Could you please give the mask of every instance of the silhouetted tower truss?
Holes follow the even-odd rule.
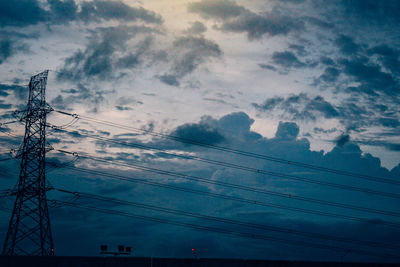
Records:
[[[52,239],[46,194],[47,189],[45,175],[46,134],[45,130],[46,122],[46,116],[52,110],[45,100],[45,93],[48,71],[45,71],[32,77],[29,84],[29,97],[27,106],[22,116],[22,120],[25,121],[25,133],[23,142],[20,150],[17,156],[21,159],[20,168],[20,172],[15,202],[3,248],[3,255],[36,255],[45,256],[54,255],[53,239]]]

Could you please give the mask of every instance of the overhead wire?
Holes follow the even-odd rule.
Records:
[[[211,232],[229,235],[232,235],[248,239],[254,239],[270,241],[284,243],[290,245],[328,250],[339,252],[347,251],[349,249],[336,246],[323,244],[318,244],[305,241],[286,239],[278,237],[242,232],[219,227],[207,226],[161,218],[131,213],[115,210],[100,208],[96,206],[80,205],[60,200],[50,200],[48,201],[84,210],[99,212],[112,215],[117,215],[148,221],[184,227],[202,231]],[[350,249],[353,252],[364,255],[374,255],[376,256],[394,258],[398,259],[399,256],[386,253],[380,253],[356,249]]]
[[[109,203],[113,203],[141,208],[160,212],[184,216],[193,218],[204,219],[210,221],[219,222],[263,230],[282,233],[291,234],[326,240],[336,241],[355,244],[382,248],[382,247],[394,249],[399,249],[400,247],[392,244],[378,242],[374,242],[341,237],[323,234],[304,231],[292,229],[271,225],[260,224],[225,218],[207,215],[198,213],[179,210],[147,204],[103,196],[95,194],[76,191],[72,191],[64,189],[54,188],[56,191],[73,195],[79,198],[84,198],[101,201]]]
[[[158,169],[152,167],[144,166],[132,163],[124,163],[119,161],[91,156],[85,153],[85,154],[78,153],[80,158],[84,158],[95,161],[106,163],[111,163],[111,164],[140,170],[179,178],[198,182],[202,183],[209,184],[251,192],[256,193],[284,198],[311,203],[341,208],[351,210],[355,210],[374,214],[378,214],[400,218],[400,212],[382,210],[347,204],[325,200],[284,193],[263,189],[246,186],[220,181],[204,178],[192,175],[188,175],[180,173]],[[64,150],[54,149],[57,151],[67,154],[71,154],[73,153]]]
[[[97,176],[107,177],[113,179],[129,182],[136,183],[183,192],[210,197],[233,201],[253,205],[280,209],[327,217],[332,218],[337,218],[347,220],[360,222],[373,225],[379,225],[400,228],[400,224],[398,223],[382,220],[374,220],[348,215],[316,210],[290,206],[282,204],[279,204],[262,201],[236,196],[217,193],[201,190],[191,188],[187,188],[143,179],[134,177],[114,174],[74,166],[74,167],[69,166],[65,168],[83,173],[93,174]]]
[[[290,165],[325,172],[346,176],[387,184],[400,185],[400,181],[388,178],[384,178],[342,170],[325,167],[291,160],[287,160],[282,158],[265,155],[247,151],[212,144],[196,140],[181,137],[158,132],[125,125],[98,119],[74,113],[75,114],[59,110],[53,110],[56,112],[69,116],[77,117],[81,119],[117,128],[138,132],[156,137],[164,138],[183,143],[193,145],[204,147],[216,150],[235,154],[248,157],[270,161],[283,164]]]
[[[81,135],[86,137],[104,142],[112,143],[134,148],[145,150],[158,151],[166,155],[173,156],[178,158],[197,161],[224,167],[236,169],[254,173],[259,174],[282,178],[314,184],[340,189],[357,192],[382,196],[387,197],[400,199],[400,194],[381,191],[367,188],[341,184],[304,177],[269,171],[264,170],[241,165],[222,161],[209,159],[197,156],[184,154],[179,154],[167,151],[167,150],[159,148],[152,146],[130,142],[125,142],[120,140],[107,138],[84,133],[81,131],[76,131]],[[71,132],[64,129],[60,129],[50,124],[53,130],[63,132],[61,131]]]

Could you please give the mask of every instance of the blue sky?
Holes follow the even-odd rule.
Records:
[[[1,0],[0,5],[0,106],[2,123],[12,120],[11,111],[24,108],[27,97],[27,84],[31,75],[50,69],[46,96],[49,104],[56,109],[141,129],[288,160],[367,175],[392,183],[338,175],[233,154],[147,135],[140,135],[131,128],[118,128],[81,119],[61,131],[48,131],[48,140],[54,148],[109,159],[205,178],[217,183],[224,182],[286,194],[378,210],[397,212],[399,208],[399,198],[341,189],[196,161],[176,156],[185,155],[309,179],[392,194],[397,193],[400,171],[400,115],[399,111],[400,35],[399,4],[395,1],[346,1],[276,0],[228,1],[195,0],[97,1],[53,0],[9,2]],[[133,245],[136,256],[191,257],[191,247],[196,247],[204,257],[238,257],[243,258],[339,260],[342,253],[195,231],[190,229],[63,207],[51,209],[56,248],[60,255],[96,255],[100,243]],[[399,239],[398,229],[380,224],[373,224],[247,204],[115,180],[66,168],[50,168],[74,160],[71,156],[53,151],[48,154],[49,168],[48,179],[54,187],[85,192],[221,217],[277,226],[375,242],[396,243]],[[399,217],[353,210],[217,186],[89,160],[82,157],[69,166],[128,176],[135,176],[169,185],[307,209],[363,218],[371,222],[399,223]],[[0,137],[2,150],[17,149],[22,139],[23,125],[9,124]],[[92,205],[213,226],[208,222],[107,203],[93,202]],[[0,166],[6,175],[1,178],[1,189],[11,188],[17,181],[18,162],[4,161]],[[109,139],[154,147],[175,155],[129,147],[113,143]],[[54,112],[47,118],[52,125],[67,125],[73,118]],[[345,258],[353,260],[377,261],[385,258],[349,253]],[[309,240],[350,249],[372,249],[323,240]],[[7,229],[8,213],[1,213],[1,234]],[[61,193],[49,192],[50,198],[69,198]],[[3,207],[12,205],[12,198],[1,201]],[[283,235],[298,240],[298,236]]]

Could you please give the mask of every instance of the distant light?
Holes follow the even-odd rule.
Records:
[[[51,248],[51,251],[54,252],[54,248]]]
[[[195,251],[194,247],[193,249],[192,247],[192,251]]]

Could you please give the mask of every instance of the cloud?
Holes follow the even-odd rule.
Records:
[[[340,71],[337,68],[333,67],[328,67],[326,68],[325,68],[324,72],[319,78],[319,80],[321,80],[327,83],[332,83],[336,82],[340,75]]]
[[[140,58],[144,53],[150,47],[151,39],[145,38],[143,42],[138,44],[135,51],[118,57],[115,52],[123,52],[127,50],[126,42],[139,34],[153,33],[153,29],[143,26],[116,26],[118,27],[99,28],[93,33],[87,46],[84,51],[79,50],[65,60],[64,65],[58,72],[57,77],[60,80],[68,80],[79,81],[83,79],[94,79],[104,80],[116,77],[117,70],[122,69],[128,69],[136,67],[140,62]]]
[[[9,96],[11,92],[14,95],[17,100],[21,100],[25,101],[27,99],[28,91],[28,86],[23,86],[11,84],[0,84],[0,96]]]
[[[295,140],[297,137],[299,133],[299,128],[296,123],[292,122],[279,122],[278,128],[275,135],[276,138],[284,140]]]
[[[157,76],[161,81],[169,85],[174,86],[179,86],[180,83],[179,80],[191,73],[207,60],[207,59],[220,57],[223,54],[219,47],[216,43],[203,37],[191,36],[183,36],[175,39],[173,43],[172,60],[173,60],[172,65],[168,73],[163,74]]]
[[[82,9],[78,17],[85,21],[96,21],[100,19],[109,20],[115,19],[119,20],[130,21],[142,20],[143,21],[149,23],[161,24],[163,21],[162,17],[152,11],[147,10],[141,7],[137,8],[127,5],[120,1],[94,1],[90,2],[83,2],[81,9]]]
[[[195,141],[211,144],[217,144],[223,142],[225,138],[218,132],[218,130],[211,128],[209,125],[200,123],[201,124],[185,124],[178,127],[172,133],[172,135],[177,136],[177,137],[189,140],[197,140]]]
[[[54,209],[52,223],[55,233],[62,233],[58,237],[58,254],[69,255],[81,252],[83,247],[86,254],[94,255],[99,252],[95,249],[90,250],[91,244],[104,242],[128,244],[133,235],[136,241],[145,245],[138,247],[137,254],[150,255],[154,251],[160,251],[156,256],[169,256],[173,250],[175,257],[186,257],[186,249],[193,244],[202,252],[203,257],[218,257],[235,255],[241,258],[249,258],[264,255],[267,247],[269,255],[279,251],[284,251],[282,257],[302,257],[316,259],[337,259],[337,252],[325,252],[299,247],[295,256],[278,243],[266,247],[265,240],[261,241],[227,237],[213,233],[199,232],[184,228],[177,231],[174,227],[161,224],[155,224],[114,216],[76,211],[65,207]],[[341,237],[351,239],[362,239],[366,234],[370,234],[368,240],[376,242],[397,242],[399,236],[390,228],[358,222],[348,222],[334,218],[323,218],[275,208],[264,208],[248,204],[244,205],[225,199],[210,198],[193,194],[143,185],[139,185],[94,175],[79,173],[66,169],[61,172],[51,172],[48,176],[54,184],[73,191],[80,191],[102,195],[109,194],[119,199],[204,214],[216,214],[220,217],[236,220],[244,220],[258,224],[265,222],[271,226],[335,236],[337,231],[329,232],[329,229],[339,229]],[[180,125],[172,133],[177,134],[180,130],[181,136],[240,149],[306,163],[310,164],[359,172],[380,177],[396,177],[399,168],[389,171],[381,167],[378,159],[362,151],[359,146],[351,142],[330,151],[311,151],[308,140],[298,138],[299,128],[297,124],[292,122],[280,122],[275,137],[266,138],[250,130],[254,120],[244,112],[230,113],[220,118],[205,116],[198,122]],[[137,164],[145,159],[148,166],[206,178],[218,182],[228,182],[261,189],[266,188],[296,196],[304,196],[346,203],[365,203],[369,208],[384,207],[389,210],[395,209],[397,203],[389,199],[376,197],[360,192],[351,192],[314,185],[310,186],[301,182],[235,170],[225,167],[204,164],[200,162],[163,157],[150,157],[143,155],[133,158],[131,153],[122,153],[118,159],[130,163]],[[193,146],[184,146],[170,140],[154,139],[145,143],[164,148],[168,142],[170,149],[182,153],[189,152],[194,155],[259,169],[289,174],[331,182],[373,188],[377,183],[299,168],[291,165],[265,161],[203,148],[197,149]],[[219,186],[212,187],[199,183],[126,169],[122,170],[108,165],[101,164],[93,167],[97,170],[128,177],[139,177],[146,181],[154,181],[161,182],[167,186],[175,186],[252,199],[258,201],[301,208],[306,206],[299,201],[274,197],[268,197],[231,188],[227,189]],[[162,218],[201,225],[219,227],[227,230],[289,238],[295,240],[305,240],[305,237],[294,236],[290,233],[279,233],[177,216],[129,207],[117,206],[124,211]],[[332,207],[325,210],[319,204],[305,207],[312,209],[347,214],[341,209]],[[365,219],[378,222],[387,218],[374,215],[362,214]],[[104,202],[91,203],[97,207],[117,208],[116,204]],[[79,237],[84,233],[87,237],[86,242],[78,245],[72,236]],[[49,192],[49,198],[64,199],[69,200],[67,196]],[[102,144],[98,144],[108,157],[115,155]],[[81,164],[87,168],[92,164],[83,158],[74,164]],[[251,247],[245,250],[237,250],[238,246],[251,243]],[[83,197],[74,202],[80,205],[89,204]],[[127,136],[127,140],[138,143],[139,137]],[[99,231],[112,238],[97,237]],[[382,185],[381,189],[390,191],[392,186]],[[69,138],[81,138],[75,131]],[[71,231],[67,236],[62,234],[66,227]],[[359,259],[352,252],[349,259]],[[343,246],[342,242],[328,241]],[[173,245],[167,242],[173,236]],[[79,225],[75,222],[83,220],[84,224]],[[106,225],[115,225],[119,227],[110,228]],[[18,166],[7,166],[8,170]],[[351,216],[362,216],[353,212]],[[361,247],[352,245],[353,250]],[[213,249],[208,248],[211,241]]]
[[[227,0],[216,1],[210,0],[203,0],[199,2],[188,3],[188,11],[191,12],[196,13],[205,18],[221,19],[223,20],[236,17],[245,13],[248,12],[245,8],[236,4],[235,2]]]
[[[0,34],[0,64],[1,64],[8,59],[14,55],[20,52],[25,52],[29,51],[29,47],[18,39],[10,37],[11,36],[1,36]]]
[[[89,103],[96,106],[102,103],[105,99],[105,95],[111,93],[103,90],[93,89],[89,88],[79,83],[78,83],[76,88],[72,88],[68,90],[62,90],[62,96],[61,94],[51,100],[50,102],[53,107],[66,110],[70,109],[74,104],[81,103]]]
[[[198,21],[197,21],[193,23],[192,24],[190,28],[186,30],[186,33],[195,35],[202,34],[207,31],[207,27],[202,23]]]
[[[39,6],[39,1],[22,0],[13,2],[15,1],[0,0],[0,25],[4,27],[5,26],[15,26],[20,27],[32,25],[41,22],[45,21],[46,15],[46,11]]]
[[[260,67],[264,69],[275,71],[276,71],[276,68],[274,66],[267,64],[260,63],[259,65],[258,63],[259,67]]]
[[[206,19],[213,19],[221,22],[221,26],[216,28],[223,31],[241,33],[247,33],[249,40],[258,39],[267,33],[269,36],[282,35],[286,35],[291,32],[303,29],[304,25],[302,21],[298,21],[290,17],[281,15],[276,11],[263,14],[257,14],[239,5],[232,1],[225,0],[221,1],[203,0],[199,2],[190,3],[188,6],[188,11],[199,14],[202,17]]]
[[[370,55],[378,55],[378,58],[385,68],[389,71],[396,75],[400,74],[400,50],[395,49],[390,47],[386,44],[382,44],[377,46],[376,46],[369,49],[367,53]]]
[[[6,103],[3,102],[5,101],[0,99],[0,109],[8,109],[12,108],[12,104]]]
[[[392,132],[400,128],[400,119],[396,111],[397,105],[386,101],[386,105],[381,104],[375,99],[364,100],[357,98],[347,98],[343,99],[337,104],[333,104],[320,96],[311,97],[306,94],[302,93],[297,95],[290,95],[286,97],[278,96],[266,99],[262,104],[253,103],[253,106],[262,114],[267,114],[269,116],[287,120],[308,122],[311,121],[321,121],[325,119],[337,119],[340,124],[342,124],[347,131],[360,132],[366,131],[372,127],[379,127],[382,135],[387,131]]]
[[[74,0],[50,0],[43,2],[25,0],[21,0],[14,3],[4,0],[0,0],[0,26],[12,26],[23,27],[40,23],[48,23],[49,25],[60,24],[65,24],[73,21],[96,22],[105,20],[135,21],[140,20],[149,23],[160,24],[163,22],[162,17],[153,12],[140,7],[132,7],[120,1],[112,1],[102,0],[78,2]]]
[[[268,98],[263,104],[259,104],[253,103],[253,106],[258,110],[264,112],[278,111],[280,110],[284,112],[283,117],[286,117],[292,120],[309,120],[314,121],[321,117],[328,119],[338,117],[339,115],[338,109],[328,102],[322,97],[318,96],[311,98],[307,95],[302,93],[303,94],[287,96],[287,98],[279,97]]]
[[[342,134],[342,135],[338,137],[335,141],[337,146],[342,147],[347,143],[350,141],[350,136],[347,134]]]
[[[320,58],[320,62],[325,65],[330,66],[336,65],[335,64],[335,62],[329,57],[323,56]]]
[[[301,68],[306,66],[306,64],[300,61],[295,55],[295,54],[289,51],[286,51],[282,52],[274,52],[272,56],[272,59],[274,63],[282,67],[287,68]]]
[[[340,35],[335,41],[336,44],[339,48],[342,53],[348,55],[355,55],[360,50],[360,46],[354,42],[354,41],[351,37],[343,35]]]
[[[130,97],[121,97],[119,98],[118,98],[115,104],[115,107],[119,110],[131,110],[133,106],[140,105],[144,104],[143,103],[143,102],[134,98]]]
[[[400,92],[397,88],[398,84],[392,75],[386,72],[383,72],[380,66],[376,64],[370,63],[364,58],[355,58],[351,59],[342,59],[340,63],[343,69],[343,73],[351,77],[356,81],[361,83],[361,85],[356,87],[352,87],[351,91],[373,95],[381,92],[388,95],[396,95]]]
[[[354,0],[352,1],[342,0],[338,6],[342,8],[342,12],[347,16],[351,18],[356,18],[361,21],[365,23],[370,23],[380,25],[384,24],[397,23],[400,21],[400,3],[395,0],[380,1],[368,0]]]
[[[267,34],[270,36],[282,35],[286,35],[291,32],[300,30],[304,27],[301,21],[295,22],[292,18],[284,16],[280,16],[276,15],[271,12],[271,13],[262,16],[252,13],[247,13],[241,16],[234,20],[224,22],[221,28],[222,30],[230,32],[235,32],[239,33],[246,32],[250,40],[254,39],[258,39]]]

